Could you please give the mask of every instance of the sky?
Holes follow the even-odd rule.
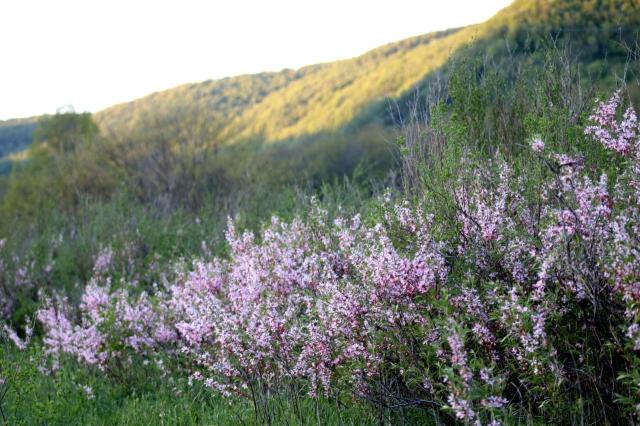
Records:
[[[55,112],[71,105],[77,111],[95,111],[181,84],[234,75],[301,67],[305,65],[353,57],[381,45],[416,35],[484,21],[509,4],[512,0],[256,0],[210,1],[186,0],[174,1],[154,0],[5,0],[0,3],[0,120]]]

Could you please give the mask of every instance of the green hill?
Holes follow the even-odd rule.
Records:
[[[447,75],[447,70],[456,64],[475,61],[478,75],[485,75],[490,63],[500,72],[504,62],[528,61],[526,69],[533,70],[542,59],[535,54],[549,47],[570,47],[582,66],[581,71],[607,85],[615,84],[630,56],[628,47],[635,44],[640,26],[640,3],[636,0],[517,0],[485,23],[415,37],[375,49],[356,58],[283,71],[240,76],[183,85],[109,108],[93,115],[101,136],[75,153],[82,161],[70,166],[85,182],[74,185],[86,189],[91,195],[108,193],[122,181],[141,200],[173,205],[196,206],[210,193],[223,196],[252,188],[273,188],[294,183],[316,184],[345,174],[351,175],[359,164],[365,176],[379,177],[394,165],[394,130],[389,105],[398,105],[401,114],[417,89],[428,91],[436,76]],[[28,138],[26,131],[17,146],[24,146]],[[484,104],[489,111],[493,101],[485,99]],[[94,182],[99,190],[91,191]],[[519,101],[505,98],[501,102]],[[99,177],[91,175],[100,169]],[[529,71],[534,79],[536,71]]]
[[[535,40],[535,36],[548,35],[562,39],[571,39],[586,60],[608,56],[614,60],[625,52],[616,42],[634,35],[640,27],[640,3],[634,0],[548,1],[518,0],[485,23],[458,29],[419,36],[384,46],[353,59],[306,67],[296,71],[244,76],[181,86],[97,113],[96,119],[100,126],[119,134],[128,132],[152,118],[159,124],[186,109],[200,113],[215,123],[223,140],[236,142],[258,138],[273,142],[342,128],[374,103],[398,98],[415,87],[426,76],[443,66],[448,59],[464,46],[473,44],[495,54],[505,40],[513,42],[512,49],[525,49],[528,40]]]

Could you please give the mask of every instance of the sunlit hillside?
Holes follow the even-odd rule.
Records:
[[[548,37],[556,37],[556,41],[572,40],[587,60],[602,58],[605,51],[612,62],[627,56],[624,47],[616,42],[631,39],[640,24],[640,5],[635,1],[545,1],[519,0],[485,23],[454,30],[420,36],[383,46],[354,59],[306,67],[296,71],[285,71],[274,74],[260,74],[182,86],[123,105],[119,105],[96,114],[96,119],[100,126],[121,136],[135,128],[161,125],[169,117],[179,117],[183,111],[202,115],[218,130],[218,139],[227,142],[260,139],[272,142],[340,129],[378,103],[396,99],[415,88],[420,81],[439,68],[463,47],[474,44],[484,48],[488,44],[494,48],[485,53],[503,54],[508,47],[515,55]]]

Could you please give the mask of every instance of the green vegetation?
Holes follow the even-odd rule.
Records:
[[[114,286],[127,282],[137,292],[170,284],[178,270],[188,269],[194,259],[228,255],[229,247],[223,236],[230,216],[238,229],[260,231],[273,214],[287,222],[300,215],[304,220],[318,204],[332,217],[361,215],[363,223],[376,224],[385,218],[381,199],[386,190],[391,198],[404,198],[432,213],[441,239],[452,242],[459,233],[452,182],[469,178],[472,169],[505,159],[522,181],[527,200],[533,203],[548,172],[532,165],[539,159],[528,146],[532,138],[540,137],[549,149],[583,158],[590,176],[605,172],[612,182],[624,167],[582,133],[595,99],[621,87],[627,103],[638,105],[640,5],[636,0],[547,1],[519,0],[484,24],[421,36],[384,46],[354,59],[284,71],[235,77],[181,86],[90,115],[66,113],[34,120],[0,122],[0,287],[0,316],[24,333],[24,322],[32,320],[41,302],[40,291],[59,292],[77,304],[101,251],[113,249],[110,279]],[[42,330],[36,325],[34,343],[22,353],[7,342],[0,344],[0,399],[0,408],[7,424],[259,424],[255,408],[243,399],[226,400],[199,386],[188,386],[186,368],[170,354],[162,361],[171,366],[168,378],[158,366],[133,359],[121,367],[121,377],[114,378],[67,358],[56,374],[42,375],[33,361],[42,358]],[[512,424],[546,424],[553,415],[559,424],[600,421],[610,425],[627,417],[612,401],[633,399],[632,392],[603,371],[603,384],[595,383],[590,372],[576,368],[569,377],[585,389],[559,386],[540,406],[512,414]],[[454,424],[454,417],[410,406],[382,406],[344,393],[337,398],[302,398],[300,415],[285,399],[272,401],[273,424],[296,424],[301,416],[311,424]],[[593,365],[611,365],[620,351],[585,351]],[[570,355],[579,338],[597,339],[568,324],[564,334],[576,336],[560,348]],[[6,159],[30,145],[23,158],[9,166]],[[462,269],[450,272],[462,282],[469,280]],[[591,359],[609,354],[611,363]],[[628,393],[610,396],[613,387]],[[396,245],[404,245],[400,231]]]
[[[159,368],[154,364],[133,370],[128,384],[106,379],[98,373],[74,362],[66,363],[58,375],[46,376],[39,372],[35,363],[25,362],[26,357],[37,359],[43,355],[37,349],[27,353],[18,352],[7,344],[0,345],[0,358],[3,362],[1,371],[8,376],[12,387],[5,392],[5,386],[0,383],[0,408],[4,409],[4,419],[0,414],[0,422],[12,425],[50,424],[61,425],[215,425],[225,425],[254,424],[254,413],[249,403],[230,404],[222,398],[213,395],[201,385],[189,386],[185,379],[168,384],[161,376]],[[360,425],[371,424],[377,421],[376,414],[363,405],[356,404],[338,406],[335,401],[327,399],[317,403],[311,400],[304,400],[300,407],[301,415],[309,419],[309,424],[315,424],[315,418],[323,418],[321,425]],[[273,424],[296,424],[297,419],[287,401],[274,401],[276,416]],[[394,416],[388,419],[402,421],[402,417]],[[405,414],[404,421],[410,419],[409,414]],[[20,388],[12,388],[18,384]]]
[[[36,119],[15,119],[17,120],[0,121],[0,159],[4,159],[11,154],[26,149],[31,142],[34,130],[36,126]]]
[[[22,160],[32,140],[34,130],[36,126],[36,119],[15,119],[17,120],[0,121],[0,200],[4,196],[9,179],[8,176],[12,168],[12,164]]]

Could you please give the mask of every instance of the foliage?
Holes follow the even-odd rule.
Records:
[[[445,182],[452,214],[445,218],[430,205],[428,192],[413,202],[384,195],[368,216],[345,217],[338,211],[331,213],[313,200],[306,216],[284,221],[274,217],[259,233],[239,232],[231,219],[226,230],[226,249],[217,256],[209,253],[188,263],[165,264],[163,278],[146,288],[113,277],[114,251],[107,246],[94,260],[91,276],[77,306],[61,295],[52,294],[35,314],[43,330],[44,356],[37,358],[41,368],[55,375],[70,358],[123,385],[136,383],[134,364],[157,365],[162,380],[183,380],[239,405],[250,402],[255,422],[272,424],[279,414],[273,399],[285,401],[296,421],[305,421],[300,406],[310,400],[344,403],[354,398],[378,408],[380,420],[409,406],[405,414],[475,424],[505,424],[554,418],[559,424],[584,420],[618,424],[631,423],[636,418],[640,386],[634,377],[639,344],[637,299],[640,165],[640,129],[633,107],[619,113],[620,93],[597,104],[583,133],[620,167],[610,175],[604,172],[592,176],[588,158],[553,152],[541,138],[532,139],[530,160],[537,159],[539,172],[518,177],[505,161],[460,156],[465,172]],[[31,333],[25,326],[25,341],[8,328],[8,336],[24,351]],[[526,191],[534,183],[537,193]]]
[[[398,150],[391,144],[394,118],[388,107],[396,101],[402,109],[417,88],[432,93],[434,84],[443,84],[441,101],[453,104],[450,112],[465,122],[465,131],[479,149],[490,151],[500,146],[508,155],[516,148],[513,143],[522,139],[539,120],[567,117],[573,126],[593,96],[589,88],[608,89],[616,84],[616,77],[624,81],[637,77],[636,30],[638,26],[636,2],[622,0],[545,2],[519,0],[483,24],[420,36],[386,45],[353,59],[278,72],[254,74],[184,85],[97,112],[93,117],[100,131],[87,146],[77,145],[63,124],[70,114],[43,120],[37,133],[42,133],[47,125],[51,144],[45,154],[37,143],[5,186],[4,217],[23,216],[32,220],[34,214],[56,207],[72,210],[81,198],[105,200],[125,186],[127,192],[143,203],[168,211],[183,208],[196,212],[211,196],[223,202],[241,191],[256,194],[292,185],[318,188],[322,182],[354,173],[359,164],[375,180],[393,169]],[[67,150],[64,164],[50,152],[56,142],[68,140],[75,150]],[[548,129],[562,129],[559,123],[549,123]],[[566,92],[567,87],[580,92],[578,97]],[[567,140],[573,135],[553,135]],[[585,80],[578,85],[572,83],[577,79]]]

